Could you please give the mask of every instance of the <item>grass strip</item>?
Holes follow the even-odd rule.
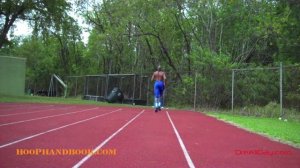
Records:
[[[231,114],[222,113],[214,112],[208,112],[207,114],[216,118],[233,124],[239,127],[243,128],[252,132],[258,133],[274,140],[280,141],[294,146],[300,148],[300,136],[299,132],[300,128],[300,122],[294,121],[288,121],[280,120],[276,118],[265,118],[246,116],[242,116]]]

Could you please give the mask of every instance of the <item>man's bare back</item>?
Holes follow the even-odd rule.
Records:
[[[151,81],[152,80],[158,81],[157,80],[161,81],[165,81],[166,80],[166,76],[164,72],[162,71],[155,71],[152,76],[152,77]]]

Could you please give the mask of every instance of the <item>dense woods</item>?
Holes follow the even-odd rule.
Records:
[[[227,106],[230,100],[231,68],[263,67],[277,66],[280,61],[287,65],[300,65],[300,2],[296,0],[162,0],[103,0],[99,2],[92,0],[78,0],[73,2],[64,0],[41,1],[33,0],[1,0],[0,11],[0,39],[1,55],[7,55],[18,56],[27,58],[27,85],[34,84],[40,87],[48,87],[50,75],[55,73],[61,76],[114,73],[125,73],[150,74],[159,63],[170,76],[170,81],[177,84],[178,89],[174,90],[174,98],[191,96],[188,90],[192,88],[195,71],[199,73],[198,79],[201,84],[201,100],[203,104],[214,106]],[[14,23],[18,20],[27,20],[33,28],[33,35],[21,37],[13,37]],[[70,15],[71,10],[81,14],[89,25],[90,36],[87,43],[83,42],[81,35],[82,29],[74,17]],[[293,80],[294,101],[300,101],[300,82],[299,68]],[[259,92],[264,85],[259,85],[254,92]],[[264,77],[272,82],[272,76]],[[8,41],[9,31],[13,38]],[[277,88],[271,88],[276,92]],[[273,93],[268,96],[274,97]],[[270,103],[267,100],[264,104]]]

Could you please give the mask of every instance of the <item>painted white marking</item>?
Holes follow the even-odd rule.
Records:
[[[19,108],[24,109],[24,108],[27,110],[29,109],[27,109],[26,108],[28,108],[32,106],[32,104],[27,104],[29,105],[25,104],[27,105],[15,105],[10,107],[12,108],[6,108],[3,110],[10,110],[8,111],[14,110],[21,109]],[[50,107],[54,106],[55,105],[50,105],[36,106],[33,105],[33,106],[31,110],[34,110],[47,107],[47,108]],[[8,112],[6,111],[0,111],[3,112]]]
[[[119,129],[110,136],[99,145],[95,148],[93,149],[92,153],[87,155],[75,165],[74,164],[73,168],[77,168],[79,167],[91,157],[95,153],[107,143],[115,136],[120,132],[132,122],[144,112],[146,110],[143,110],[133,118]]]
[[[17,124],[27,122],[38,120],[50,118],[62,116],[67,115],[74,114],[82,112],[91,110],[98,109],[98,107],[95,108],[87,109],[73,112],[60,114],[48,116],[36,118],[25,120],[12,122],[3,124],[0,124],[0,127],[4,126]]]
[[[172,126],[177,138],[182,149],[187,162],[188,162],[189,167],[191,168],[195,168],[195,166],[189,155],[189,154],[183,142],[183,141],[180,136],[170,116],[168,112],[168,110],[166,113]]]
[[[46,112],[44,111],[59,110],[73,108],[72,106],[70,107],[57,108],[49,109],[41,110],[29,112],[20,113],[6,114],[0,115],[0,117],[6,117],[18,115],[30,114],[35,113]]]
[[[42,110],[30,112],[19,113],[7,114],[0,115],[0,117],[5,117],[17,115],[29,114],[33,113],[37,113],[45,111],[49,111],[54,110],[56,109],[45,109],[47,110]]]
[[[82,120],[69,124],[65,125],[55,128],[49,130],[36,134],[20,139],[12,142],[10,142],[6,144],[1,145],[0,148],[0,149],[11,145],[16,144],[20,142],[34,138],[48,133],[62,129],[68,127],[78,124],[94,119],[100,117],[105,116],[109,114],[114,113],[123,109],[119,109],[106,113],[99,115],[86,119]]]

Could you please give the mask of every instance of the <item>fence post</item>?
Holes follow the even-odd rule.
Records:
[[[79,78],[75,77],[76,81],[75,86],[75,98],[77,95],[77,91],[78,85],[77,87],[78,83],[78,79]]]
[[[108,92],[107,94],[108,91],[109,79],[109,74],[106,75],[106,79],[105,92],[105,98],[106,100],[108,96]]]
[[[52,96],[51,92],[52,94],[53,81],[53,76],[52,74],[49,87],[48,92],[48,97]]]
[[[231,104],[232,114],[234,111],[234,87],[235,73],[234,68],[232,71],[232,91]]]
[[[89,95],[89,77],[88,75],[86,79],[88,80],[86,80],[87,84],[86,89],[86,95]]]
[[[143,77],[141,73],[140,77],[140,81],[139,90],[139,99],[142,99],[142,85]]]
[[[136,74],[134,74],[134,81],[133,85],[134,83],[133,88],[133,93],[132,104],[135,105],[135,99],[134,101],[135,97],[135,93],[136,81]]]
[[[83,96],[87,95],[86,94],[86,83],[87,85],[86,78],[88,77],[84,76],[83,75],[84,79],[84,83],[83,92]]]
[[[283,109],[283,66],[281,61],[280,63],[280,72],[279,70],[280,76],[280,110],[281,118],[284,114]]]
[[[197,71],[195,74],[195,79],[194,92],[194,111],[196,111],[196,106],[197,92]]]
[[[149,104],[149,90],[150,82],[150,78],[146,78],[148,79],[147,84],[147,107]]]
[[[98,96],[99,88],[99,83],[100,77],[99,76],[95,77],[97,78],[97,82],[96,91],[96,96]],[[97,99],[97,98],[96,97],[96,99]]]

